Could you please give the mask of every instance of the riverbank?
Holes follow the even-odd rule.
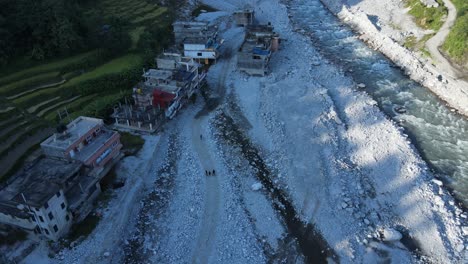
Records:
[[[398,43],[401,39],[409,35],[413,35],[417,37],[425,33],[417,28],[415,24],[410,21],[401,3],[397,1],[392,1],[384,3],[372,1],[372,5],[365,0],[355,4],[356,1],[336,0],[320,0],[324,5],[341,20],[352,28],[359,36],[359,38],[365,42],[374,49],[379,51],[391,60],[397,65],[411,78],[430,90],[457,112],[468,117],[468,83],[461,79],[456,79],[435,66],[426,58],[419,56],[414,52],[408,50]],[[398,26],[391,21],[399,21]],[[387,16],[383,16],[384,12]]]

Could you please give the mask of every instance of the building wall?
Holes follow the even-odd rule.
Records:
[[[19,227],[25,229],[29,230],[33,230],[35,228],[36,224],[30,218],[26,219],[17,217],[7,214],[3,212],[0,212],[0,223],[2,223],[10,225]]]
[[[35,215],[40,228],[43,235],[50,239],[54,240],[58,239],[69,231],[72,221],[72,216],[68,209],[68,204],[66,200],[65,196],[62,190],[58,192],[60,195],[55,194],[47,201],[48,209],[43,205],[41,208],[37,209],[38,208],[32,209]],[[51,220],[48,213],[51,213],[52,217]],[[55,231],[54,226],[57,226],[57,231]],[[66,219],[68,214],[68,220]]]
[[[184,44],[184,51],[198,51],[205,50],[206,48],[205,44]]]
[[[85,165],[90,165],[94,167],[103,167],[114,155],[115,157],[115,153],[119,151],[122,146],[120,142],[120,136],[121,135],[114,131],[114,135],[99,149],[85,162]],[[97,160],[103,155],[107,155],[106,156],[101,158],[101,160]]]
[[[213,50],[213,51],[195,50],[184,50],[184,56],[188,56],[193,58],[196,59],[216,59],[217,57],[217,52]]]

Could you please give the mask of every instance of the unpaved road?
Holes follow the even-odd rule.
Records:
[[[438,68],[445,72],[447,74],[456,79],[462,75],[461,72],[454,68],[448,60],[440,53],[439,48],[442,45],[450,31],[456,19],[457,15],[457,11],[454,5],[448,0],[442,0],[444,4],[448,10],[448,14],[447,18],[445,22],[436,34],[430,39],[425,44],[430,53],[434,60]]]
[[[192,257],[192,263],[207,263],[212,250],[216,234],[216,229],[219,216],[220,200],[218,176],[216,175],[212,175],[210,176],[206,176],[205,201],[205,205],[201,228],[198,235],[197,244]],[[199,159],[204,171],[209,171],[211,172],[216,169],[210,155],[203,138],[201,127],[201,123],[208,117],[204,116],[193,120],[192,139],[193,145],[198,155]]]

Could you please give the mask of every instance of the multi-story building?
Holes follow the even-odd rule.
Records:
[[[68,232],[73,220],[73,215],[70,209],[65,192],[79,182],[80,177],[83,172],[82,163],[75,161],[68,161],[51,158],[41,158],[29,167],[24,169],[15,175],[13,180],[10,184],[0,191],[0,223],[12,225],[33,233],[44,236],[52,240],[56,240]]]
[[[92,203],[101,191],[100,181],[121,157],[120,150],[122,146],[120,142],[120,135],[116,132],[110,131],[105,128],[102,120],[88,117],[79,117],[66,126],[59,127],[56,133],[40,144],[45,157],[40,157],[13,176],[9,184],[0,189],[0,223],[9,224],[46,237],[55,241],[68,232],[72,222],[78,222],[84,219],[92,210]]]
[[[279,36],[273,31],[273,27],[269,24],[267,25],[251,25],[247,26],[247,32],[245,40],[238,52],[238,59],[237,63],[239,70],[243,71],[251,75],[258,75],[263,76],[269,73],[269,63],[272,52],[276,51],[279,46]]]
[[[103,120],[89,117],[80,116],[56,133],[41,143],[41,148],[47,156],[56,157],[71,160],[78,160],[88,167],[93,168],[92,174],[105,174],[119,157],[122,146],[120,142],[120,136],[117,132],[105,129]]]

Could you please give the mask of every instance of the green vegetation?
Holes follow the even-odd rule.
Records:
[[[414,16],[418,25],[423,28],[428,29],[438,30],[443,25],[444,21],[443,19],[447,16],[447,9],[440,0],[435,0],[439,3],[439,7],[436,8],[432,7],[431,8],[427,7],[419,0],[406,0],[407,7],[411,8],[410,9],[409,14]]]
[[[60,79],[59,72],[53,71],[51,72],[45,73],[37,75],[14,82],[0,87],[0,94],[8,95],[17,94],[23,91],[36,86],[54,82],[62,80]]]
[[[464,0],[451,0],[456,7],[457,11],[457,18],[454,24],[442,47],[443,51],[444,49],[454,61],[468,69],[468,1]]]
[[[35,1],[20,0],[0,0],[1,7],[0,14],[0,109],[15,108],[8,112],[0,113],[1,125],[3,132],[2,141],[7,146],[0,154],[6,153],[16,146],[28,136],[44,133],[44,128],[49,129],[57,124],[59,120],[57,112],[67,109],[70,119],[85,115],[107,119],[114,106],[125,97],[130,96],[132,86],[141,80],[141,69],[154,65],[154,56],[172,43],[172,24],[177,8],[184,2],[180,0],[159,1],[137,0],[42,0]],[[0,172],[0,179],[15,172],[32,152],[38,149],[38,144],[21,143],[21,148],[28,147],[27,152],[15,162],[13,168],[7,172]],[[11,116],[21,116],[23,124],[14,130],[15,122],[9,121]],[[64,78],[66,83],[40,89],[34,89],[39,86],[58,82]],[[134,148],[139,148],[138,140],[129,140]],[[13,135],[11,131],[19,130],[24,131],[19,135]],[[32,113],[26,111],[34,106],[38,108]],[[4,156],[0,155],[0,162]]]
[[[405,42],[403,45],[405,48],[410,49],[414,49],[415,45],[416,47],[417,41],[417,40],[415,36],[411,35],[411,36],[406,37]]]
[[[96,215],[92,214],[90,214],[82,221],[72,226],[72,229],[68,237],[69,242],[72,242],[83,236],[83,237],[87,237],[95,229],[98,224],[100,220],[100,217]]]
[[[120,141],[121,140],[123,147],[123,152],[127,155],[133,155],[135,154],[141,149],[145,142],[146,141],[139,136],[135,135],[126,132],[122,132],[120,133],[121,137]]]

